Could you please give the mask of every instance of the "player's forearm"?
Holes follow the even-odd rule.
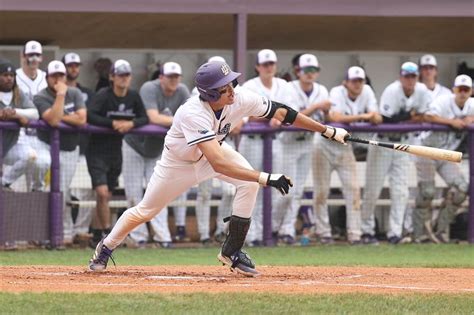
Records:
[[[439,124],[446,125],[450,126],[451,124],[451,119],[444,118],[436,115],[426,115],[426,120],[427,122]]]
[[[322,133],[326,130],[326,126],[304,115],[300,113],[296,116],[295,122],[294,120],[293,125],[294,126],[303,129],[309,130],[310,131]]]
[[[39,114],[36,108],[28,108],[24,109],[20,108],[15,108],[15,110],[17,114],[26,118],[30,120],[35,119],[39,119]]]
[[[331,122],[342,123],[351,123],[359,121],[364,120],[364,116],[362,115],[349,115],[335,114],[331,114],[330,116],[330,120]]]
[[[71,125],[76,126],[82,126],[86,124],[86,117],[84,116],[79,115],[75,113],[73,113],[69,115],[65,115],[62,120],[64,122]]]
[[[248,181],[258,182],[259,177],[261,173],[258,171],[244,168],[232,162],[223,158],[218,160],[210,161],[211,165],[216,172],[224,175],[229,177],[241,180]]]
[[[87,118],[88,123],[92,124],[93,125],[107,127],[112,128],[112,126],[113,120],[108,117],[105,117],[98,114],[89,110],[88,109]]]
[[[170,127],[171,126],[173,121],[173,117],[172,116],[168,116],[159,114],[158,115],[151,117],[149,116],[150,123],[166,127]]]

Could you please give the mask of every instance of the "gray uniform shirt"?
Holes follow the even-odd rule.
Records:
[[[81,92],[79,89],[72,87],[68,87],[65,98],[64,107],[64,114],[68,115],[80,109],[86,108]],[[48,88],[42,90],[36,95],[34,97],[33,101],[38,110],[41,118],[45,111],[52,107],[56,98],[55,94]],[[74,151],[79,143],[79,133],[61,132],[60,135],[60,150],[65,151]],[[50,132],[46,130],[38,130],[37,136],[40,140],[49,144],[50,142]]]
[[[165,96],[158,79],[144,83],[139,92],[144,104],[145,109],[157,109],[160,114],[171,116],[175,114],[180,105],[184,104],[190,96],[189,90],[185,85],[180,83],[174,94],[170,96]],[[143,156],[149,158],[156,158],[160,156],[164,145],[164,136],[145,136],[141,135],[127,134],[124,138],[127,143],[138,153]]]
[[[0,99],[0,109],[10,108],[19,109],[19,108],[24,109],[35,108],[33,103],[21,89],[18,89],[19,95],[18,104],[14,104],[14,98],[10,104],[4,104]],[[3,158],[11,148],[17,143],[19,135],[19,130],[8,130],[3,130],[3,135],[2,139],[3,143]]]

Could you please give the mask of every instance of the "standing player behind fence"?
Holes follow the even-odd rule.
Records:
[[[15,80],[15,69],[12,63],[7,60],[0,60],[0,120],[5,121],[17,121],[20,125],[25,126],[30,119],[38,119],[39,115],[31,100],[17,86]],[[2,145],[3,163],[12,167],[18,173],[13,173],[13,177],[18,178],[26,171],[27,166],[35,157],[35,151],[30,147],[18,142],[19,134],[19,130],[3,130],[2,141]],[[11,190],[10,185],[9,177],[4,177],[2,182],[4,191]],[[13,250],[17,249],[15,242],[6,242],[3,247],[6,250]]]
[[[53,127],[57,127],[61,122],[78,127],[86,125],[87,111],[80,89],[66,86],[66,69],[64,64],[60,61],[55,60],[48,63],[47,78],[48,87],[40,91],[34,98],[34,103],[38,110],[41,118]],[[63,195],[62,199],[63,215],[63,242],[65,246],[72,245],[73,237],[73,224],[71,208],[66,206],[66,202],[70,200],[69,188],[74,175],[79,157],[79,133],[64,132],[60,132],[60,190]],[[38,130],[38,136],[44,149],[50,151],[50,130]]]
[[[294,179],[295,188],[292,193],[284,197],[277,198],[275,205],[275,214],[284,215],[284,218],[280,218],[281,224],[278,233],[282,242],[288,244],[294,243],[295,233],[295,225],[297,218],[305,183],[308,176],[308,171],[311,167],[311,150],[314,134],[310,132],[289,132],[284,135],[285,145],[285,149],[280,151],[282,163],[287,163],[286,167],[288,176]],[[296,66],[298,79],[291,82],[290,85],[294,92],[295,98],[295,107],[303,114],[313,118],[318,121],[324,122],[329,109],[331,105],[326,87],[320,84],[315,82],[319,76],[320,67],[316,56],[309,54],[302,54]]]
[[[362,207],[362,231],[364,235],[363,243],[373,243],[375,235],[375,225],[374,210],[384,184],[385,178],[388,172],[389,177],[391,204],[387,237],[390,244],[398,244],[401,240],[405,210],[407,209],[409,194],[409,168],[411,160],[409,155],[395,150],[388,150],[374,146],[369,146],[367,155],[366,182]],[[412,62],[404,62],[401,67],[399,79],[386,87],[382,94],[379,106],[384,123],[417,122],[422,122],[431,100],[430,93],[424,84],[418,82],[418,66]],[[381,141],[409,143],[414,142],[412,134],[390,133],[378,134],[377,140]]]
[[[182,70],[180,65],[174,62],[165,62],[163,66],[159,79],[144,83],[140,90],[140,95],[143,101],[150,123],[166,127],[170,127],[173,121],[173,116],[178,108],[188,99],[190,94],[188,89],[181,81]],[[130,206],[136,205],[143,197],[144,184],[150,179],[153,169],[163,150],[164,136],[147,136],[127,134],[124,138],[122,149],[123,159],[123,176],[126,196]],[[168,210],[166,207],[150,221],[152,227],[155,234],[153,238],[157,245],[166,248],[171,247],[171,237],[168,225]],[[148,230],[146,224],[142,224],[130,233],[131,239],[139,246],[145,245],[148,240]]]
[[[346,204],[346,215],[347,239],[350,244],[359,244],[361,236],[360,189],[358,182],[358,177],[355,158],[352,145],[344,146],[336,146],[331,142],[324,141],[319,137],[315,137],[313,147],[313,160],[314,208],[316,220],[316,231],[322,244],[328,244],[333,243],[329,218],[327,200],[330,188],[332,171],[336,169],[342,184],[342,189]],[[329,113],[329,121],[339,123],[350,123],[362,121],[378,124],[382,122],[382,118],[378,112],[377,103],[373,90],[365,82],[365,72],[362,68],[355,66],[348,69],[342,85],[333,88],[330,92],[330,99],[332,106]]]
[[[132,68],[127,60],[118,59],[114,64],[111,70],[111,76],[112,86],[100,90],[94,97],[88,111],[88,122],[94,125],[112,128],[120,134],[92,134],[89,143],[86,154],[88,169],[97,198],[96,212],[92,220],[93,244],[98,242],[103,238],[103,233],[107,234],[110,230],[111,223],[110,218],[110,209],[108,205],[112,192],[118,185],[118,178],[121,172],[122,164],[122,142],[123,134],[134,128],[146,125],[148,120],[143,103],[138,92],[130,89]]]
[[[25,44],[23,49],[21,61],[21,68],[16,70],[16,80],[19,87],[28,97],[32,102],[34,96],[41,90],[47,87],[46,77],[46,73],[39,69],[42,59],[42,47],[40,43],[36,41],[30,41]],[[21,129],[20,134],[19,142],[32,148],[35,152],[36,156],[33,163],[28,165],[26,176],[27,180],[27,190],[42,191],[46,188],[44,178],[50,166],[51,162],[50,152],[43,149],[36,135],[36,129]],[[12,169],[5,173],[5,176],[10,178],[13,183],[16,179],[13,174],[16,170]]]
[[[268,99],[286,104],[290,106],[295,106],[294,102],[293,91],[287,81],[275,77],[277,69],[277,57],[274,51],[269,49],[264,49],[258,52],[255,69],[258,73],[258,77],[248,80],[242,86]],[[242,135],[239,150],[254,168],[259,169],[263,168],[263,144],[262,135],[258,134]],[[253,221],[247,237],[247,243],[251,246],[258,246],[262,245],[263,237],[263,193],[259,192],[256,205],[253,214]],[[280,214],[274,213],[272,227],[273,231],[277,232],[281,224],[284,214]],[[269,123],[271,127],[276,128],[280,127],[281,122],[275,119],[271,119]],[[251,118],[254,120],[258,120],[262,121],[262,119]],[[275,147],[274,152],[278,151]]]
[[[443,86],[438,83],[438,73],[437,62],[436,58],[432,55],[427,54],[422,56],[419,61],[420,72],[419,81],[424,84],[425,84],[428,89],[431,93],[432,100],[442,95],[451,95],[452,93],[448,88]]]
[[[189,188],[203,181],[216,177],[235,185],[237,190],[229,223],[229,231],[218,258],[222,263],[247,276],[253,276],[258,274],[251,259],[242,249],[250,224],[250,219],[260,185],[274,187],[283,194],[287,194],[292,183],[289,178],[281,174],[270,174],[253,170],[244,157],[225,143],[224,139],[235,124],[239,124],[243,118],[252,116],[270,119],[274,118],[286,125],[293,124],[298,127],[322,133],[329,138],[344,143],[344,137],[348,134],[344,129],[325,126],[297,112],[284,104],[275,102],[244,89],[234,92],[232,81],[239,77],[240,73],[233,72],[227,64],[222,62],[211,62],[203,65],[198,69],[194,79],[200,95],[191,98],[177,110],[172,126],[165,139],[165,147],[162,158],[157,164],[142,201],[135,207],[128,209],[119,219],[109,235],[99,243],[89,265],[90,270],[104,270],[113,251],[126,238],[127,234],[137,226],[156,216],[166,205]]]
[[[94,92],[90,89],[84,86],[78,82],[82,66],[82,63],[79,55],[73,52],[69,52],[63,56],[62,60],[66,67],[66,83],[69,87],[73,87],[79,89],[86,107],[90,105]],[[90,238],[89,229],[92,218],[92,208],[81,207],[77,207],[77,216],[74,225],[73,233],[75,242],[88,241]],[[89,134],[81,133],[79,135],[79,165],[86,165],[85,153],[89,138]],[[93,191],[90,189],[78,188],[71,190],[70,194],[79,200],[91,200],[95,197]],[[80,180],[89,180],[85,178]]]
[[[419,191],[416,201],[416,208],[413,214],[414,242],[422,243],[430,240],[439,243],[449,243],[449,227],[455,217],[456,211],[466,199],[469,185],[462,173],[459,164],[443,161],[437,161],[417,158],[416,163]],[[465,127],[470,124],[474,123],[474,98],[470,97],[472,89],[472,79],[466,75],[458,75],[454,81],[453,94],[440,96],[432,102],[426,116],[427,121],[449,126],[456,130],[451,132],[424,132],[421,137],[423,145],[450,150],[456,150],[466,135]],[[440,175],[449,187],[445,192],[444,199],[435,229],[433,229],[431,221],[431,203],[436,194],[435,177],[436,172]]]
[[[30,119],[38,119],[39,115],[33,103],[17,85],[15,75],[15,69],[12,63],[7,60],[0,60],[0,110],[1,112],[0,119],[6,121],[17,121],[24,127]],[[19,130],[3,130],[2,146],[3,150],[3,163],[12,167],[9,173],[13,177],[4,176],[2,182],[4,189],[9,191],[13,180],[23,175],[29,162],[35,159],[36,153],[32,148],[24,144],[18,142],[19,136]]]

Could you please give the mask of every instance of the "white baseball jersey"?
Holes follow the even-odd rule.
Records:
[[[331,89],[329,99],[330,97],[331,107],[330,111],[334,112],[338,112],[344,115],[357,115],[372,112],[378,112],[377,100],[374,93],[372,89],[369,85],[364,85],[361,94],[353,101],[349,96],[346,86],[340,85]],[[365,133],[352,134],[357,137],[368,138],[374,135],[373,134]]]
[[[427,113],[449,119],[463,118],[467,116],[474,116],[474,98],[469,98],[465,103],[462,109],[455,104],[455,94],[443,95],[435,99],[431,104]],[[437,132],[427,131],[422,134],[422,141],[423,145],[431,146],[449,150],[456,150],[466,135],[466,132]]]
[[[37,76],[34,80],[30,79],[24,72],[22,68],[18,68],[16,71],[16,81],[19,87],[27,96],[31,101],[33,98],[40,90],[47,88],[46,73],[38,68],[37,72]]]
[[[401,83],[397,80],[386,87],[381,97],[380,104],[380,113],[384,116],[391,117],[403,111],[408,112],[415,110],[416,113],[423,114],[428,111],[430,102],[432,101],[429,91],[424,84],[417,82],[413,93],[411,96],[407,97],[404,92]]]
[[[326,87],[318,83],[314,82],[312,91],[309,95],[302,89],[299,80],[295,80],[289,83],[294,92],[295,101],[294,99],[295,108],[300,112],[305,109],[311,104],[318,103],[329,98],[329,94]],[[312,113],[312,118],[318,121],[325,121],[324,111],[318,110]]]
[[[444,95],[451,95],[452,93],[453,92],[449,89],[443,86],[436,82],[435,87],[432,91],[428,87],[428,90],[430,93],[433,100],[438,97]]]
[[[295,99],[293,90],[288,82],[282,79],[273,77],[271,90],[264,86],[259,76],[247,81],[242,86],[252,91],[273,101],[279,102],[291,107],[296,110],[299,108],[295,105]]]
[[[210,106],[208,102],[203,101],[197,96],[192,97],[177,110],[173,120],[173,124],[167,134],[165,140],[165,148],[169,150],[174,156],[178,156],[182,161],[197,162],[203,155],[196,145],[201,142],[216,138],[221,144],[232,129],[246,116],[264,117],[268,115],[271,109],[271,102],[266,98],[249,91],[240,88],[235,94],[233,104],[225,106],[220,113],[215,113]]]

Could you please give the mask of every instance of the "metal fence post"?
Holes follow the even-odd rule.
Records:
[[[468,242],[472,244],[474,243],[474,130],[469,131],[468,139],[469,157],[470,161],[469,166],[469,188],[470,186],[469,193],[469,213],[468,236]]]
[[[51,185],[50,194],[50,238],[51,244],[53,248],[60,246],[63,240],[63,222],[62,215],[63,211],[62,206],[62,198],[60,190],[60,134],[59,129],[53,128],[55,129],[51,129],[50,137],[51,159],[51,171],[50,176],[51,180],[50,187]]]
[[[271,187],[264,187],[263,190],[263,238],[265,246],[273,246],[274,242],[272,236],[272,194]],[[265,133],[263,141],[263,171],[268,173],[272,173],[272,160],[273,156],[272,152],[273,140],[273,133]],[[259,202],[259,200],[256,201]]]

